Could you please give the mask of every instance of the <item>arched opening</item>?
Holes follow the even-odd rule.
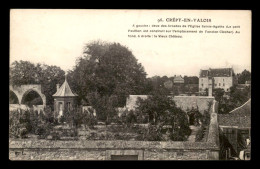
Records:
[[[33,90],[31,90],[27,91],[23,96],[22,99],[21,104],[24,104],[29,106],[36,105],[43,105],[43,101],[41,97],[37,92]]]
[[[9,90],[9,104],[19,104],[19,101],[17,95],[11,90]]]

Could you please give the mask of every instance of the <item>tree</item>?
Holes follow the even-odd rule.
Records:
[[[238,83],[241,84],[245,84],[246,81],[251,81],[251,73],[247,70],[245,69],[240,75],[240,73],[236,76],[238,76]]]
[[[215,100],[219,102],[220,103],[224,102],[223,101],[223,97],[225,93],[224,89],[220,88],[217,88],[213,90],[213,94],[215,98]]]
[[[16,85],[29,84],[35,84],[37,80],[36,79],[37,75],[36,74],[36,70],[35,66],[31,62],[25,61],[16,61],[12,63],[10,69],[10,84]]]
[[[126,102],[126,97],[130,94],[144,94],[148,93],[151,88],[150,82],[146,78],[146,73],[143,67],[137,60],[130,50],[126,47],[118,43],[111,43],[96,41],[89,43],[84,47],[84,56],[77,59],[76,65],[73,70],[70,70],[67,77],[70,82],[71,87],[78,95],[79,101],[83,100],[88,104],[93,105],[97,112],[98,118],[106,119],[111,117],[106,113],[114,111],[114,107],[123,107]],[[98,96],[95,98],[90,96],[94,95]],[[105,105],[109,106],[106,108],[103,106]]]
[[[251,98],[251,87],[245,87],[245,88],[241,90],[242,89],[237,88],[237,86],[232,86],[230,89],[229,98],[223,97],[222,98],[219,102],[219,107],[218,105],[219,112],[220,114],[225,113],[227,113],[238,107],[242,105]]]
[[[117,98],[115,95],[109,96],[102,96],[98,93],[97,92],[93,92],[88,94],[87,98],[90,102],[90,103],[96,111],[97,113],[97,119],[101,120],[106,122],[106,124],[109,124],[113,118],[114,117],[117,115],[116,111],[115,107],[116,108],[118,104],[117,102]]]
[[[140,99],[136,102],[138,106],[136,110],[139,114],[141,113],[149,116],[149,123],[155,125],[156,127],[156,131],[158,132],[162,132],[162,128],[166,125],[170,125],[171,127],[171,139],[175,141],[181,141],[186,140],[189,135],[190,135],[191,131],[189,127],[188,120],[186,113],[176,106],[175,103],[172,98],[168,96],[165,92],[161,91],[156,91],[145,100]],[[160,134],[155,137],[157,138]]]
[[[199,82],[199,78],[196,76],[184,76],[184,83],[187,84],[198,84]]]
[[[13,85],[18,85],[33,84],[41,84],[42,86],[42,92],[46,97],[46,104],[49,105],[53,105],[53,100],[52,96],[56,91],[56,85],[57,83],[61,84],[64,80],[64,78],[65,72],[59,67],[55,66],[51,66],[44,64],[34,64],[28,61],[16,61],[11,64],[10,75],[10,84]]]

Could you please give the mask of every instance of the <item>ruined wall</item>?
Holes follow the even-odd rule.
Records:
[[[9,90],[13,91],[17,97],[20,105],[21,103],[22,105],[22,100],[23,96],[25,96],[29,92],[33,90],[34,91],[38,93],[42,99],[44,107],[45,105],[46,107],[46,98],[44,94],[43,94],[41,89],[41,85],[28,85],[14,86],[10,85],[9,88]]]

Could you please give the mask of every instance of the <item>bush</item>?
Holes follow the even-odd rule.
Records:
[[[30,122],[30,111],[28,111],[20,110],[20,113],[17,109],[17,111],[10,111],[9,116],[9,137],[20,138],[26,138],[28,133],[32,130],[32,126]],[[31,111],[32,113],[34,112],[32,111]]]
[[[163,141],[164,139],[163,140],[162,130],[162,126],[158,125],[149,125],[148,128],[144,134],[144,140],[147,141]]]
[[[197,142],[202,141],[202,140],[204,136],[204,127],[200,127],[196,135],[195,140]]]
[[[52,140],[60,140],[60,136],[61,137],[59,133],[60,132],[52,132],[51,135],[52,136]]]
[[[134,114],[133,110],[130,110],[128,114],[126,116],[126,122],[127,124],[131,124],[135,122],[137,122],[137,117],[135,113]]]
[[[27,138],[28,130],[26,128],[22,128],[20,131],[20,138],[23,138],[21,139]]]

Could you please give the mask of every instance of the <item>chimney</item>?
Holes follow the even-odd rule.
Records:
[[[209,85],[208,90],[208,96],[212,96],[213,88],[214,83],[213,85],[213,80],[210,76],[209,81],[208,87]]]
[[[58,84],[56,84],[57,92],[60,87],[60,85]]]

